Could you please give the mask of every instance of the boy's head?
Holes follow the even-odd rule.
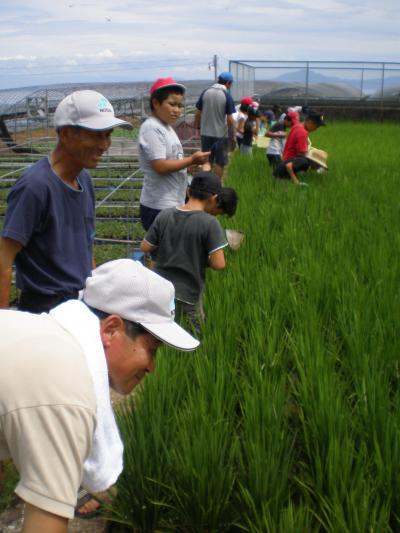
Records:
[[[326,125],[323,119],[323,115],[316,111],[312,110],[308,110],[308,112],[306,116],[304,121],[304,125],[305,129],[309,132],[311,132],[315,131],[318,127]]]
[[[228,88],[230,88],[233,82],[234,81],[233,76],[230,72],[221,72],[218,77],[218,83],[224,85]]]
[[[237,193],[231,188],[222,187],[220,178],[212,172],[201,172],[195,175],[194,175],[188,191],[190,197],[204,202],[204,210],[211,215],[226,214],[231,216],[235,213],[237,204]]]
[[[150,107],[152,111],[156,111],[170,95],[175,95],[179,96],[180,103],[182,100],[186,90],[185,86],[181,84],[176,82],[174,78],[169,77],[167,78],[160,78],[156,80],[150,90]]]

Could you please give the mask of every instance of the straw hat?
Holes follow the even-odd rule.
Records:
[[[310,148],[306,156],[308,159],[316,163],[321,167],[327,170],[328,169],[327,162],[328,153],[324,151],[316,148]]]

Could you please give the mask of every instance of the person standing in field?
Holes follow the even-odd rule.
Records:
[[[201,94],[196,104],[197,111],[195,115],[194,125],[200,130],[202,151],[211,151],[210,162],[215,173],[222,179],[224,168],[228,163],[229,137],[229,131],[233,136],[235,129],[235,125],[233,115],[236,111],[232,97],[228,92],[233,82],[233,75],[229,72],[223,72],[219,74],[217,82]]]
[[[177,82],[172,78],[161,78],[156,80],[150,90],[150,101],[151,115],[140,127],[138,140],[139,154],[139,163],[144,175],[144,179],[140,199],[140,216],[143,227],[147,230],[159,212],[163,209],[176,206],[184,202],[187,186],[187,167],[194,165],[202,165],[208,161],[209,153],[198,151],[191,155],[185,157],[181,143],[175,131],[172,126],[181,115],[185,91],[185,87]]]
[[[16,267],[16,284],[21,291],[18,309],[37,313],[47,311],[67,299],[76,298],[93,266],[93,246],[95,229],[94,191],[88,170],[96,167],[102,155],[110,147],[113,128],[118,127],[132,128],[130,124],[115,117],[112,105],[102,94],[91,90],[75,91],[63,99],[57,107],[54,117],[54,124],[58,138],[56,147],[50,155],[46,156],[27,169],[11,189],[7,200],[8,204],[0,245],[0,308],[9,307],[12,270],[14,259]]]
[[[244,123],[247,118],[247,112],[250,105],[252,105],[253,101],[251,97],[247,96],[242,99],[238,107],[236,113],[232,114],[234,121],[235,127],[236,143],[239,149],[243,139],[243,127]]]
[[[174,289],[171,283],[132,259],[120,259],[103,264],[92,272],[82,292],[82,301],[70,300],[41,315],[11,310],[0,310],[0,460],[12,458],[19,472],[19,480],[15,492],[25,503],[23,533],[67,533],[69,519],[74,517],[78,488],[81,483],[88,490],[101,493],[115,483],[123,468],[123,446],[111,406],[109,387],[121,394],[129,394],[155,367],[155,354],[162,342],[179,350],[192,351],[200,344],[174,321]]]
[[[242,131],[243,137],[242,142],[240,148],[240,153],[247,155],[251,155],[252,151],[253,139],[257,136],[258,132],[258,125],[257,120],[260,115],[259,111],[253,107],[249,105],[247,116],[247,118],[244,123]]]
[[[201,332],[201,324],[204,319],[202,297],[205,281],[206,267],[216,270],[221,270],[225,268],[224,248],[228,245],[224,232],[214,215],[225,214],[231,216],[236,212],[237,196],[233,189],[222,187],[219,177],[211,172],[200,172],[194,176],[188,190],[188,201],[183,205],[162,211],[157,217],[141,243],[141,250],[146,253],[157,250],[156,272],[173,283],[176,293],[177,316],[185,318],[192,324],[198,336]]]
[[[305,156],[307,153],[309,148],[308,135],[321,126],[325,126],[325,123],[321,114],[313,110],[308,110],[308,113],[305,118],[304,122],[294,125],[291,129],[287,138],[282,156],[284,161],[294,158]]]

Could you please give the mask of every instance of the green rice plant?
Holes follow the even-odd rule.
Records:
[[[141,532],[154,532],[165,518],[171,501],[169,489],[165,486],[169,478],[171,469],[170,454],[175,445],[178,419],[176,411],[184,400],[185,389],[178,385],[185,381],[190,355],[171,353],[170,349],[163,348],[157,356],[157,371],[155,375],[147,377],[142,391],[137,391],[126,403],[122,403],[117,412],[120,430],[125,444],[124,463],[124,472],[118,481],[118,493],[113,502],[111,517],[113,521],[131,526]],[[136,473],[132,479],[132,472]]]
[[[399,439],[400,375],[398,357],[400,246],[397,155],[400,134],[396,125],[340,122],[319,130],[312,135],[313,145],[329,151],[329,171],[322,175],[311,172],[304,177],[310,187],[298,189],[289,182],[273,180],[263,150],[255,150],[252,159],[235,153],[230,163],[227,184],[239,191],[239,209],[232,219],[220,218],[224,227],[245,231],[245,238],[239,251],[226,250],[227,268],[224,272],[208,272],[204,303],[208,318],[203,331],[204,344],[195,354],[177,357],[165,351],[160,358],[160,367],[118,418],[129,451],[114,510],[120,521],[140,531],[225,531],[327,533],[397,532],[400,528]]]
[[[237,440],[235,436],[235,419],[233,415],[236,403],[236,386],[234,372],[234,353],[225,353],[223,338],[210,334],[202,350],[192,358],[193,365],[188,370],[185,387],[187,392],[186,403],[179,416],[179,430],[177,434],[174,448],[170,452],[171,467],[169,488],[173,501],[171,508],[175,517],[175,527],[194,532],[209,531],[225,531],[231,527],[233,511],[230,501],[235,479],[234,466],[237,453]],[[206,355],[209,349],[213,353],[211,357]]]

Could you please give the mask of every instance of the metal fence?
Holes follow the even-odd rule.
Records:
[[[234,99],[238,100],[247,95],[255,95],[267,97],[271,100],[290,98],[294,101],[299,100],[306,104],[310,100],[339,100],[364,103],[400,105],[400,63],[388,62],[288,61],[232,60],[229,65],[230,70],[235,78],[231,91]]]

